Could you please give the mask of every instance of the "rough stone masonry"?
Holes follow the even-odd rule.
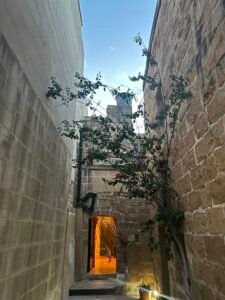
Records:
[[[189,274],[191,284],[192,298],[196,300],[201,300],[225,299],[224,275],[225,271],[225,246],[224,242],[225,228],[225,139],[225,15],[225,3],[221,0],[216,1],[208,0],[180,0],[176,1],[159,1],[149,48],[158,62],[166,95],[169,91],[169,74],[181,75],[189,79],[193,96],[191,100],[183,107],[175,137],[171,159],[171,167],[174,185],[182,198],[182,204],[185,211],[184,242],[188,260]],[[185,298],[180,291],[180,271],[176,259],[169,264],[170,289],[172,295],[182,298]],[[160,101],[145,85],[145,106],[153,120],[160,108]],[[149,67],[147,64],[146,73]]]

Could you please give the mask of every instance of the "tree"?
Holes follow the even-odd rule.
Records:
[[[163,246],[169,260],[172,255],[171,247],[174,243],[179,257],[183,280],[183,288],[188,298],[190,298],[190,291],[186,256],[185,251],[178,237],[177,228],[185,217],[180,205],[179,196],[171,183],[171,175],[169,164],[171,149],[177,125],[179,112],[183,103],[192,97],[188,87],[188,81],[181,76],[171,75],[169,79],[171,83],[169,96],[165,96],[164,87],[157,62],[144,44],[140,36],[135,36],[135,42],[142,47],[142,53],[150,62],[150,75],[144,75],[140,73],[136,76],[130,78],[131,82],[141,80],[147,84],[150,90],[159,90],[163,101],[162,110],[153,123],[142,104],[137,105],[137,110],[129,114],[124,115],[124,120],[119,122],[110,117],[97,115],[100,104],[94,102],[94,96],[99,89],[108,90],[114,96],[118,95],[126,99],[136,99],[136,95],[129,89],[121,93],[121,87],[114,88],[102,82],[101,74],[97,74],[94,82],[76,73],[75,86],[78,92],[74,93],[68,88],[63,89],[54,77],[52,80],[52,84],[49,88],[47,96],[54,99],[60,98],[63,104],[67,105],[70,101],[78,101],[89,107],[93,112],[93,121],[97,126],[91,126],[85,120],[71,122],[63,121],[60,130],[62,135],[72,139],[79,139],[79,134],[81,130],[88,147],[86,156],[83,160],[82,164],[90,164],[95,160],[110,163],[114,169],[118,172],[112,180],[102,179],[108,184],[113,186],[119,184],[124,187],[130,197],[144,198],[151,203],[155,211],[155,215],[145,223],[145,229],[151,230],[150,245],[152,250]],[[162,246],[154,237],[154,229],[157,223],[163,224],[165,231],[165,240]],[[139,118],[143,118],[145,126],[145,134],[141,134],[136,131],[134,126]]]

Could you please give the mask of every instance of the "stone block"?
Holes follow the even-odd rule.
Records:
[[[194,237],[193,244],[193,246],[192,244],[194,250],[195,256],[196,256],[200,259],[202,259],[206,258],[206,254],[204,241],[204,237],[197,235]]]
[[[13,147],[14,145],[17,149],[16,150],[18,151],[17,155],[19,156],[15,157],[13,161],[15,161],[15,163],[20,156],[20,153],[19,148],[16,144],[15,138],[8,129],[7,130],[4,126],[0,126],[0,154],[5,157],[9,159],[10,158],[11,158],[9,154]]]
[[[225,263],[225,247],[224,238],[220,236],[205,236],[204,239],[204,246],[206,254],[207,260],[211,261],[215,263],[220,263],[218,264],[224,265]]]
[[[208,131],[209,127],[207,115],[203,112],[201,112],[198,117],[198,119],[197,117],[194,123],[194,127],[195,133],[198,139],[200,138]]]
[[[29,269],[30,268],[36,265],[38,261],[39,253],[39,246],[35,245],[34,246],[30,246],[27,248],[26,249],[26,265]]]
[[[199,281],[193,281],[191,282],[192,290],[192,294],[194,298],[193,299],[205,300],[205,299],[209,300],[213,299],[217,299],[215,292],[213,289],[208,287],[207,285],[203,284],[201,280]]]
[[[188,128],[185,117],[179,125],[178,129],[179,133],[179,137],[182,139],[187,133],[188,132]]]
[[[197,281],[192,280],[191,283],[191,287],[192,297],[195,299],[203,300],[201,298],[201,288],[202,288],[199,282]]]
[[[51,192],[50,187],[44,184],[41,184],[40,190],[40,194],[39,198],[40,202],[45,203],[47,203],[52,204],[53,202],[53,198],[51,197],[53,197]]]
[[[103,177],[99,176],[101,177],[97,176],[99,177],[93,176],[95,177],[90,177],[89,179],[91,184],[92,182],[95,186],[95,184],[99,184],[100,182],[100,184],[103,183],[103,178],[108,179],[108,177],[106,178],[107,177]]]
[[[1,90],[2,90],[6,80],[6,71],[2,64],[0,62],[0,86]]]
[[[198,94],[192,101],[188,110],[186,113],[186,119],[189,125],[192,125],[199,116],[199,114],[203,112],[203,109],[200,96]]]
[[[189,194],[188,195],[188,202],[190,211],[192,212],[200,208],[205,208],[212,207],[212,202],[206,191],[203,189],[204,190],[200,190],[194,191]]]
[[[181,161],[178,161],[175,165],[171,167],[173,181],[175,181],[179,179],[181,177],[182,177],[183,174],[182,163]]]
[[[194,239],[194,235],[191,233],[186,233],[184,236],[185,241],[185,245],[187,253],[189,259],[191,259],[192,256],[195,255]]]
[[[180,204],[181,206],[181,210],[186,211],[190,211],[189,206],[188,199],[187,195],[183,195],[180,200],[179,206]]]
[[[25,293],[27,289],[27,273],[25,272],[23,273],[21,273],[13,277],[13,283],[12,288],[13,286],[12,295],[12,299],[17,299],[25,294]]]
[[[212,287],[220,293],[222,297],[223,298],[225,294],[225,288],[223,278],[223,276],[225,272],[225,266],[221,264],[218,264],[217,266],[216,264],[213,270],[214,278],[214,287],[212,284],[211,287]]]
[[[193,216],[189,214],[185,214],[185,232],[192,233],[196,232],[195,231],[195,229],[193,221]]]
[[[210,182],[207,188],[212,199],[215,205],[222,204],[225,202],[224,194],[225,196],[225,184],[224,186],[225,176],[223,175],[219,175],[214,181]]]
[[[222,0],[214,1],[214,4],[212,0],[210,0],[213,9],[212,12],[212,31],[215,32],[216,32],[219,26],[222,27],[224,19],[224,2]]]
[[[44,212],[44,208],[42,204],[37,202],[36,201],[34,207],[34,211],[33,220],[43,221],[41,220],[43,220]]]
[[[222,56],[216,65],[216,70],[218,81],[219,86],[222,86],[224,84],[225,72],[225,54],[223,55]]]
[[[222,207],[213,207],[207,210],[207,223],[208,230],[210,234],[225,234],[225,221],[224,208]]]
[[[2,84],[2,88],[0,94],[1,103],[3,107],[3,110],[5,107],[5,111],[8,116],[11,115],[10,121],[14,121],[11,118],[14,118],[15,116],[16,111],[20,111],[21,113],[25,111],[25,104],[22,108],[21,102],[22,104],[21,94],[20,89],[19,91],[18,84],[9,76],[7,76],[5,81],[3,86]],[[11,122],[11,125],[9,129],[10,129],[14,128],[12,126],[15,122]],[[4,117],[1,113],[1,118]]]
[[[203,278],[209,287],[214,287],[215,285],[215,266],[209,263],[205,260],[202,260],[195,258],[192,262],[193,271],[194,279],[201,282]]]
[[[9,191],[0,187],[0,218],[7,218],[10,214],[11,205],[12,199],[12,193]]]
[[[39,250],[39,254],[38,261],[41,262],[48,260],[49,260],[50,256],[50,244],[48,243],[43,243],[45,244],[41,244]]]
[[[215,123],[211,127],[211,131],[215,141],[215,146],[217,147],[223,144],[224,144],[225,140],[225,132],[224,121],[224,117],[223,117],[220,119]]]
[[[197,163],[199,163],[204,159],[208,157],[213,151],[215,147],[215,140],[213,136],[211,131],[208,131],[196,145],[195,147],[195,151],[197,160]]]
[[[33,218],[35,205],[34,201],[26,197],[21,196],[18,202],[18,198],[17,200],[18,204],[17,209],[17,218],[23,220],[28,220]]]
[[[33,137],[34,135],[30,129],[29,125],[26,124],[23,118],[24,117],[18,114],[20,113],[16,113],[14,126],[13,133],[24,146],[30,150],[32,149]]]
[[[7,254],[4,250],[0,250],[0,282],[2,282],[2,278],[3,279],[5,275],[4,272],[5,270],[3,269],[5,269],[6,255]],[[3,286],[2,287],[3,289]]]
[[[24,269],[25,269],[24,261],[25,249],[24,247],[17,247],[12,250],[11,263],[12,267],[11,268],[12,273],[15,273],[13,274],[20,272]]]
[[[17,167],[13,164],[10,163],[4,159],[5,158],[0,157],[0,185],[12,191],[16,191],[16,182],[18,171]]]
[[[21,244],[29,244],[31,241],[32,227],[30,222],[20,222],[20,233],[18,235],[18,243]]]
[[[184,147],[186,152],[187,152],[194,146],[195,142],[195,134],[193,126],[188,132],[186,136],[184,138],[183,143],[183,147]]]
[[[40,189],[40,184],[35,178],[30,176],[26,173],[21,170],[18,173],[17,181],[16,186],[16,190],[22,194],[24,194],[24,195],[34,199],[39,199]]]
[[[203,175],[202,170],[202,166],[199,166],[197,167],[191,171],[191,182],[194,190],[198,190],[200,188],[204,187],[204,183],[205,184]]]
[[[216,166],[218,171],[225,171],[225,145],[222,145],[221,147],[215,150],[213,154],[214,154],[216,162]]]
[[[18,221],[13,221],[9,220],[7,226],[8,226],[7,231],[7,246],[14,246],[18,244],[20,232],[20,227],[21,223]]]
[[[193,149],[189,151],[184,157],[182,161],[183,171],[184,175],[185,174],[190,171],[196,167],[196,162],[195,158],[194,149]]]
[[[217,174],[216,164],[216,160],[215,160],[214,156],[210,155],[212,156],[209,157],[205,160],[204,161],[202,165],[202,173],[203,179],[205,183],[215,178]]]
[[[13,280],[12,276],[11,278],[3,280],[4,281],[0,281],[0,295],[1,299],[12,299]]]
[[[14,115],[10,113],[10,112],[6,104],[4,104],[3,97],[0,93],[1,110],[0,111],[0,124],[2,125],[9,130],[11,130],[13,128],[14,120]]]
[[[206,234],[208,231],[208,224],[207,217],[206,213],[202,212],[195,212],[193,216],[193,225],[194,229],[197,234]]]
[[[207,108],[207,112],[210,123],[215,123],[221,116],[225,114],[225,110],[224,95],[224,90],[219,90],[212,99],[210,103],[208,104]]]
[[[192,191],[191,180],[190,174],[188,172],[188,174],[182,177],[179,181],[179,189],[178,193],[179,192],[183,195],[184,195]]]

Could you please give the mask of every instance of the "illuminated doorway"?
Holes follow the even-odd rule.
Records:
[[[88,267],[88,271],[92,274],[112,274],[116,273],[116,222],[113,217],[105,216],[98,216],[89,220],[89,244]]]

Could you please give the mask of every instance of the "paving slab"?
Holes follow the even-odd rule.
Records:
[[[118,286],[118,281],[114,278],[109,278],[105,279],[91,280],[88,279],[77,282],[74,282],[72,286],[70,288],[69,295],[71,296],[84,295],[111,295],[115,294],[115,292]]]
[[[136,300],[140,298],[129,297],[127,296],[111,295],[101,295],[103,296],[96,295],[88,296],[84,295],[86,296],[71,296],[67,299],[70,300]]]

